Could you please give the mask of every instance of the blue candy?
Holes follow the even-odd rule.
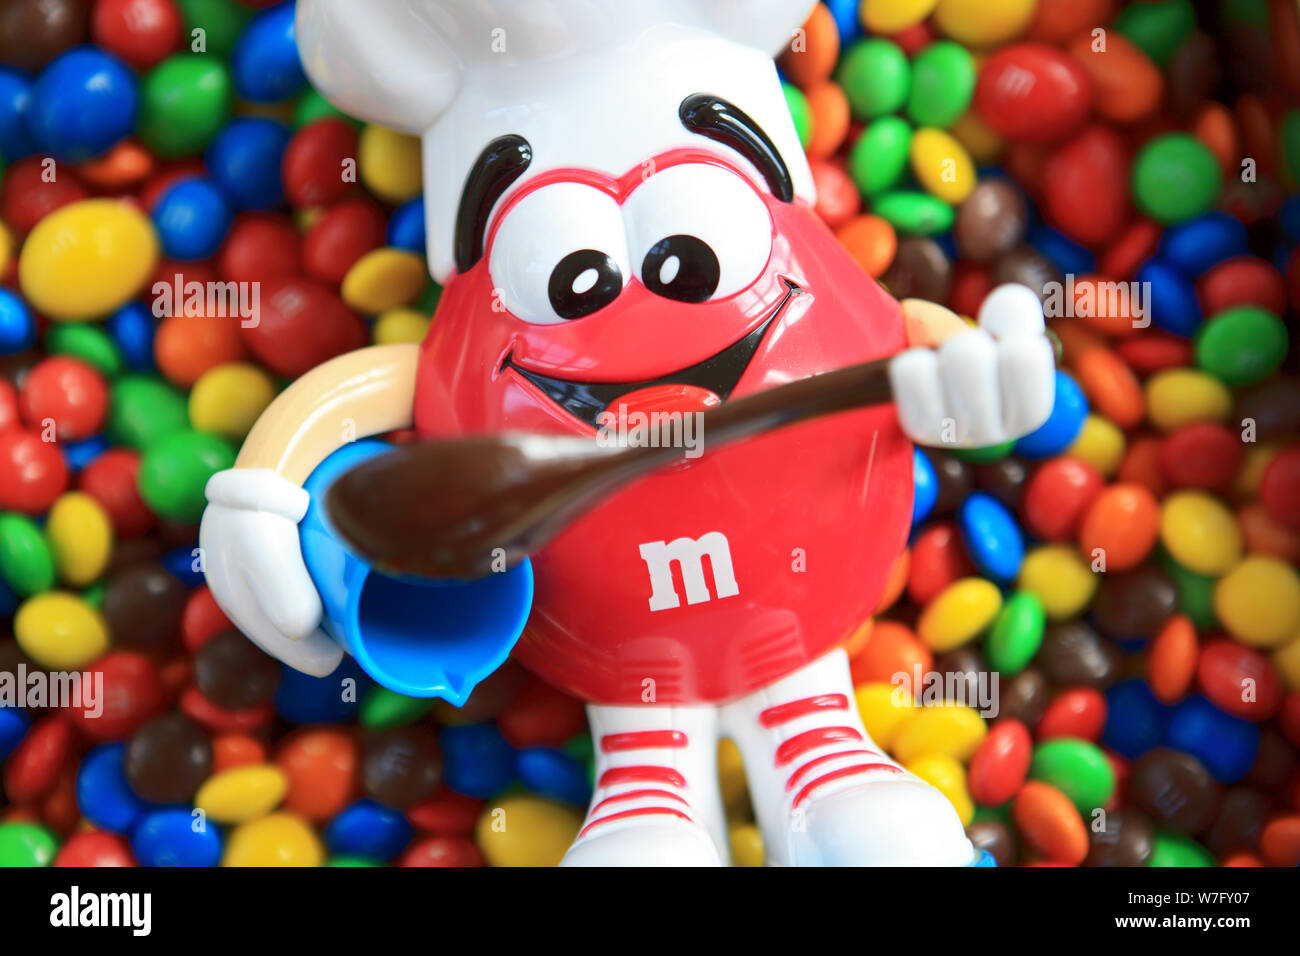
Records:
[[[191,810],[183,808],[165,808],[150,812],[141,818],[132,831],[130,838],[131,851],[138,862],[145,866],[208,867],[218,865],[222,851],[222,835],[219,826],[210,820],[201,820]]]
[[[214,181],[206,178],[184,179],[170,187],[158,200],[152,215],[166,255],[176,260],[193,261],[209,258],[217,252],[229,229],[233,216],[229,201]]]
[[[913,527],[923,521],[933,509],[938,497],[938,480],[933,464],[919,447],[914,449],[914,493],[912,522]]]
[[[1047,458],[1061,453],[1073,443],[1083,426],[1089,410],[1087,400],[1078,384],[1063,371],[1057,370],[1053,409],[1047,421],[1037,429],[1016,441],[1013,451],[1018,456],[1035,460]]]
[[[97,827],[114,833],[127,834],[139,818],[150,811],[150,804],[140,798],[131,790],[124,772],[125,744],[111,743],[94,748],[81,760],[76,780],[76,793],[78,806],[83,816]]]
[[[324,835],[327,845],[334,854],[342,856],[357,856],[372,860],[387,861],[395,857],[406,847],[412,836],[412,826],[401,812],[367,799],[362,799],[350,805],[337,815],[326,829]]]
[[[235,118],[222,129],[207,150],[206,164],[214,180],[236,208],[243,209],[268,210],[279,206],[284,198],[281,174],[281,161],[292,134],[288,127],[271,119],[255,118]]]
[[[461,726],[448,726],[441,731],[440,740],[444,755],[446,784],[452,789],[467,796],[483,798],[494,796],[510,785],[514,775],[514,750],[504,739],[493,723],[481,723]]]
[[[1260,741],[1260,731],[1258,725],[1231,715],[1217,708],[1205,696],[1195,695],[1184,700],[1173,708],[1165,735],[1165,744],[1197,756],[1216,780],[1226,784],[1236,783],[1246,776],[1257,758]]]
[[[131,370],[148,372],[156,370],[153,343],[156,327],[156,321],[149,308],[140,302],[130,302],[106,320],[106,328],[122,355],[125,363]]]
[[[1004,584],[1012,582],[1019,572],[1024,556],[1023,536],[1015,519],[1002,503],[992,496],[982,492],[973,492],[964,499],[958,511],[958,523],[966,551],[981,572],[986,576]]]
[[[160,562],[167,571],[190,588],[196,587],[204,583],[205,578],[203,572],[195,567],[197,563],[197,544],[178,548],[168,552],[161,557]]]
[[[591,786],[585,765],[568,754],[553,748],[537,747],[522,750],[517,753],[515,768],[521,783],[529,790],[539,795],[567,803],[585,806],[591,797]]]
[[[1184,337],[1191,337],[1202,323],[1203,314],[1194,284],[1188,276],[1172,265],[1157,259],[1152,259],[1140,266],[1134,278],[1149,292],[1143,294],[1151,321],[1158,327],[1170,333]]]
[[[0,707],[0,761],[6,759],[9,755],[21,742],[25,736],[30,725],[30,721],[22,710],[15,707]],[[18,687],[12,689],[17,694]]]
[[[1287,241],[1293,244],[1300,242],[1300,194],[1289,197],[1278,212],[1278,219]]]
[[[6,617],[11,615],[16,611],[18,604],[18,599],[2,576],[0,576],[0,618]],[[0,752],[0,760],[4,757]]]
[[[254,102],[278,102],[300,93],[307,85],[307,79],[300,62],[294,34],[294,0],[287,1],[257,15],[246,25],[231,54],[231,68],[236,91],[242,98]]]
[[[1027,236],[1027,243],[1052,262],[1063,275],[1081,275],[1091,273],[1095,270],[1095,257],[1091,251],[1075,242],[1057,230],[1043,224],[1034,228]]]
[[[372,682],[350,656],[345,655],[334,673],[322,678],[312,677],[285,665],[274,701],[275,711],[290,722],[298,724],[327,723],[346,723],[353,719],[358,711],[360,698]]]
[[[861,0],[823,0],[830,11],[838,29],[841,49],[845,47],[864,32],[859,15]]]
[[[389,221],[386,238],[386,244],[391,247],[409,250],[424,255],[426,248],[426,235],[423,197],[418,197],[394,209]]]
[[[32,88],[32,100],[27,117],[27,125],[36,146],[44,153],[70,161],[81,161],[101,154],[131,133],[135,125],[138,99],[135,75],[124,63],[97,47],[83,46],[65,52],[49,64],[38,76]]]
[[[32,83],[30,78],[26,73],[7,67],[0,67],[0,154],[6,162],[11,164],[31,154],[35,149],[27,124],[27,116],[30,110]]]
[[[110,447],[110,443],[105,436],[99,435],[82,440],[71,442],[60,442],[59,446],[65,461],[71,471],[79,472]]]
[[[14,293],[6,289],[0,289],[0,354],[12,354],[24,351],[35,344],[36,330],[34,317],[24,302]]]
[[[1245,225],[1235,217],[1219,211],[1213,211],[1171,227],[1164,233],[1159,246],[1159,257],[1182,272],[1189,278],[1197,277],[1216,264],[1249,251]]]
[[[1168,708],[1157,699],[1145,681],[1136,678],[1116,683],[1106,690],[1107,717],[1101,740],[1108,747],[1126,758],[1135,759],[1161,743],[1168,721]]]

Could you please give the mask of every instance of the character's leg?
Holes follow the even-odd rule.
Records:
[[[778,865],[969,865],[976,855],[951,804],[937,789],[899,767],[870,739],[858,715],[845,652],[837,650],[763,689],[727,705],[721,712],[722,732],[735,740],[743,756],[750,790],[769,862]]]
[[[711,706],[588,706],[588,713],[596,756],[596,786],[583,828],[561,864],[565,866],[719,866],[729,859],[716,765],[718,740],[717,709]]]

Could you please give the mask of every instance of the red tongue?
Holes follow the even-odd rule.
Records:
[[[647,414],[654,412],[666,413],[679,412],[684,413],[702,411],[721,404],[719,396],[709,389],[685,384],[665,384],[646,387],[624,394],[607,406],[607,411],[616,415],[630,415],[637,411]]]

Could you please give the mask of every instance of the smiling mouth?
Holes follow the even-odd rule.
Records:
[[[756,329],[723,350],[696,364],[660,377],[633,382],[617,383],[572,381],[548,376],[522,367],[513,361],[513,352],[506,355],[500,370],[510,368],[543,392],[554,402],[576,418],[596,429],[599,425],[599,417],[614,400],[636,391],[664,385],[683,385],[706,389],[725,401],[737,385],[770,327],[783,312],[792,298],[804,291],[797,285],[782,276],[786,292],[766,319]]]

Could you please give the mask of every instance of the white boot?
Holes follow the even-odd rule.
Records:
[[[870,739],[857,712],[846,655],[839,649],[759,691],[722,708],[722,732],[736,742],[743,756],[749,787],[769,863],[794,866],[969,865],[977,856],[953,807],[937,789],[901,768]]]
[[[710,706],[587,706],[595,752],[596,786],[583,828],[561,866],[721,866],[729,859],[716,764],[718,739],[717,708]]]

